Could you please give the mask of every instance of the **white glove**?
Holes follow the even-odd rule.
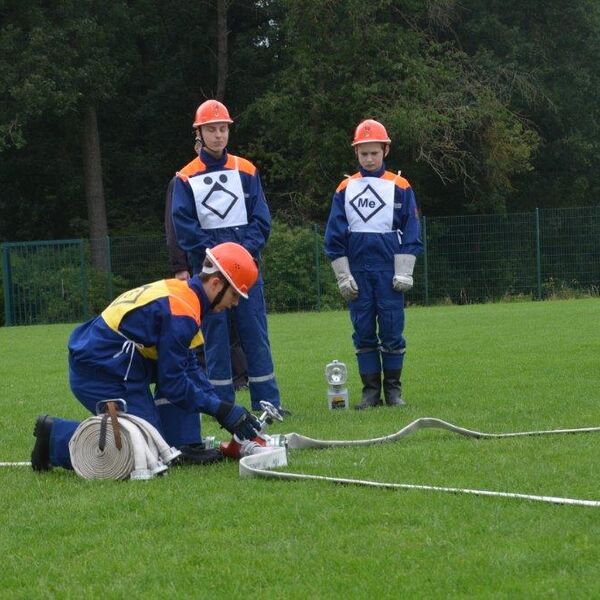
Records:
[[[343,298],[347,301],[353,300],[358,297],[358,287],[355,280],[350,273],[349,262],[347,257],[344,256],[334,260],[331,264],[334,271],[340,292]]]
[[[402,292],[410,290],[413,286],[413,279],[412,275],[416,259],[415,255],[405,254],[395,254],[394,258],[395,274],[393,278],[393,289],[398,292]]]

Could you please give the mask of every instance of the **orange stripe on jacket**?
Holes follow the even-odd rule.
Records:
[[[403,189],[407,189],[411,187],[409,181],[397,174],[395,174],[388,171],[385,171],[381,177],[382,178],[388,180],[393,180],[397,186]]]
[[[336,190],[336,193],[346,189],[345,188],[349,185],[350,180],[355,179],[362,177],[360,173],[355,173],[354,175],[346,177],[338,186]]]
[[[407,189],[411,187],[409,181],[399,175],[396,175],[390,172],[386,171],[381,175],[382,179],[394,181],[395,185],[402,189]],[[336,189],[336,193],[345,190],[351,180],[361,178],[362,176],[360,172],[348,177],[341,182]]]
[[[225,170],[226,169],[238,170],[252,176],[256,173],[256,167],[249,161],[243,158],[232,155],[228,155],[228,158],[224,165]],[[185,181],[198,174],[206,171],[206,164],[197,157],[176,173],[176,176]]]
[[[176,176],[186,181],[191,177],[196,174],[202,172],[206,170],[206,164],[197,157],[189,163],[176,173]]]
[[[169,291],[169,305],[171,312],[174,316],[188,316],[194,319],[197,324],[200,325],[201,319],[201,306],[198,297],[194,291],[188,286],[187,282],[175,279],[164,280]]]
[[[228,158],[224,166],[225,168],[232,169],[236,169],[252,176],[256,173],[256,167],[249,161],[241,157],[233,155],[228,155]]]

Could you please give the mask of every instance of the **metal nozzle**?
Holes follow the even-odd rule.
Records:
[[[276,407],[271,403],[267,401],[260,401],[260,405],[264,412],[260,415],[259,420],[263,423],[272,424],[273,420],[277,420],[283,422],[283,417]]]

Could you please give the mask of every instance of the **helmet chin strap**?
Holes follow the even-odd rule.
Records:
[[[225,280],[223,280],[223,286],[221,290],[220,290],[213,300],[210,305],[210,309],[213,310],[222,300],[230,285],[229,281]]]
[[[204,140],[203,140],[200,127],[199,126],[196,130],[195,143],[194,147],[199,157],[202,148],[204,145]]]

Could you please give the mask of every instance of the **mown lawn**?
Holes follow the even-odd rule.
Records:
[[[418,491],[397,491],[343,486],[317,482],[240,479],[235,461],[206,467],[173,468],[166,477],[144,482],[89,482],[63,470],[38,475],[27,468],[0,468],[0,598],[224,598],[254,596],[290,598],[529,597],[591,598],[599,596],[600,509]],[[479,431],[500,432],[600,426],[600,299],[413,309],[407,310],[408,349],[403,380],[407,409],[328,411],[324,365],[336,357],[349,365],[351,402],[359,400],[360,388],[351,342],[347,312],[273,315],[270,319],[272,345],[284,403],[294,415],[271,429],[273,433],[294,431],[316,438],[345,439],[375,437],[394,432],[420,416],[432,416]],[[288,471],[393,482],[473,488],[600,500],[597,460],[600,434],[473,441],[447,432],[428,430],[391,445],[290,452]],[[72,325],[0,328],[0,461],[29,460],[34,419],[40,412],[80,419],[87,415],[69,393],[66,372],[66,341]],[[204,418],[205,435],[224,435],[213,420]],[[245,392],[238,400],[249,405]]]

